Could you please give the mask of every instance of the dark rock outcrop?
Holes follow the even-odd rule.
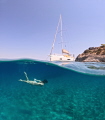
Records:
[[[105,46],[103,45],[99,47],[91,47],[83,52],[83,53],[78,55],[75,61],[82,62],[105,62]]]

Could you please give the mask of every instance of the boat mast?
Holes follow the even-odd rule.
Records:
[[[60,18],[57,26],[56,31],[53,42],[50,54],[51,55],[54,48],[55,40],[56,42],[56,37],[58,32],[59,24],[61,23],[62,24],[61,21],[62,23],[61,16],[60,14]],[[62,27],[62,26],[61,24],[61,29]],[[62,37],[62,32],[61,35]]]
[[[60,14],[60,18],[61,28],[61,38],[62,50],[63,48],[63,42],[62,31],[62,16]]]

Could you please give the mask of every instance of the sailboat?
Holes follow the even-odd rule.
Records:
[[[74,56],[69,53],[69,51],[63,48],[63,45],[64,41],[63,43],[62,30],[62,17],[61,14],[59,20],[58,24],[55,35],[54,39],[51,50],[50,55],[50,61],[75,61],[75,60]],[[53,54],[53,51],[56,40],[56,38],[58,31],[60,25],[60,27],[61,31],[60,29],[61,37],[61,41],[62,47],[61,52],[63,53],[59,54]]]

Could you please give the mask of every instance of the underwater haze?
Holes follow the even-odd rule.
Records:
[[[26,59],[20,59],[22,60],[4,61],[0,61],[0,120],[105,120],[105,63],[89,63],[69,62],[71,63],[57,62],[52,63],[45,61],[41,61]],[[45,79],[49,82],[42,86],[38,86],[19,81],[19,79],[26,80],[26,78],[24,74],[24,72],[26,72],[29,79],[30,80],[38,79],[39,80],[43,80]]]

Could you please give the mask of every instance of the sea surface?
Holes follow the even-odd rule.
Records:
[[[0,63],[0,120],[105,120],[105,63],[96,63],[62,62],[54,62],[42,61],[27,59],[21,59],[19,60],[4,60],[6,61],[1,60]],[[39,80],[43,80],[45,79],[49,82],[42,86],[37,86],[33,85],[23,82],[19,81],[19,79],[26,80],[26,78],[24,72],[26,72],[29,79],[30,80],[38,79]]]

